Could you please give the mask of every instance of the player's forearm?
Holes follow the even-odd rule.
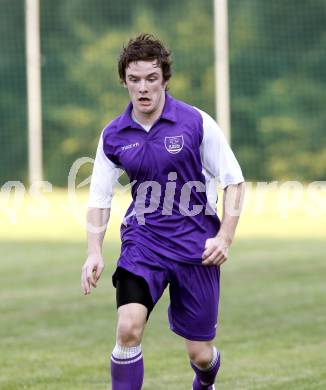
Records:
[[[87,214],[87,236],[88,246],[87,250],[89,255],[94,255],[102,253],[102,246],[108,223],[110,215],[110,208],[89,208]]]
[[[232,242],[235,234],[236,229],[242,209],[243,200],[245,188],[245,183],[242,183],[234,185],[230,185],[224,190],[223,201],[223,214],[220,229],[217,236],[222,237],[230,243]]]

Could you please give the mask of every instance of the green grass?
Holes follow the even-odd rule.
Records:
[[[105,246],[106,269],[98,288],[89,296],[83,296],[80,290],[80,271],[86,249],[82,231],[77,229],[61,209],[56,208],[50,212],[56,215],[40,224],[40,219],[18,220],[16,225],[8,225],[3,217],[0,221],[1,240],[0,245],[0,287],[1,294],[0,307],[0,390],[32,389],[37,390],[110,390],[108,371],[109,355],[114,345],[115,333],[115,297],[110,278],[119,250],[116,227],[113,233],[109,233]],[[300,236],[295,238],[290,221],[282,221],[283,227],[268,239],[270,226],[260,225],[255,228],[254,221],[246,215],[239,231],[239,236],[233,245],[229,261],[223,266],[219,329],[216,342],[222,352],[222,366],[218,381],[218,390],[310,390],[326,388],[326,264],[325,260],[326,244],[322,230],[311,232],[311,226],[302,220]],[[168,296],[164,295],[152,314],[143,341],[145,364],[144,390],[190,390],[192,375],[185,352],[183,340],[168,329],[167,314]],[[277,215],[271,219],[272,226],[277,226]],[[56,193],[57,200],[62,200],[62,194]],[[290,233],[284,235],[286,228]],[[242,232],[251,231],[250,235]]]

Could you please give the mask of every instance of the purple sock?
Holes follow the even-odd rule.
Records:
[[[141,346],[133,347],[124,347],[118,345],[117,344],[112,353],[111,358],[111,372],[112,390],[140,390],[142,386],[144,373],[143,356],[142,358]]]
[[[220,354],[214,346],[213,355],[213,359],[209,367],[204,370],[200,369],[195,365],[191,361],[191,366],[195,372],[195,377],[193,383],[193,390],[209,390],[213,389],[214,382],[220,366]]]

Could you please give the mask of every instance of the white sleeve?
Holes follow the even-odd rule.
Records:
[[[223,133],[218,125],[213,118],[203,111],[199,110],[203,119],[203,138],[200,150],[202,163],[203,167],[210,176],[216,178],[223,189],[232,184],[237,184],[243,182],[244,180],[240,166],[235,156],[225,138]]]
[[[117,167],[112,161],[108,159],[104,152],[103,147],[103,132],[100,138],[94,163],[92,175],[91,180],[89,196],[88,207],[97,208],[110,208],[113,195],[113,189],[118,179],[121,174],[122,170]]]

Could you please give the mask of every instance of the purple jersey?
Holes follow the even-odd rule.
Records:
[[[160,117],[147,132],[132,116],[132,103],[129,104],[124,113],[107,125],[103,131],[95,163],[91,186],[90,207],[108,207],[112,196],[112,183],[117,177],[107,170],[107,176],[103,171],[103,163],[114,169],[119,168],[124,170],[133,184],[131,191],[133,200],[128,209],[121,227],[122,244],[139,243],[147,247],[163,257],[182,262],[200,263],[206,239],[216,236],[220,223],[215,211],[216,191],[213,191],[213,199],[209,199],[208,185],[216,176],[223,187],[243,181],[241,170],[232,152],[222,135],[214,128],[215,134],[205,134],[205,128],[218,126],[208,115],[193,107],[175,99],[167,94],[164,109]],[[102,185],[106,178],[111,185]],[[213,137],[212,141],[204,138]],[[213,133],[210,129],[206,133]]]

